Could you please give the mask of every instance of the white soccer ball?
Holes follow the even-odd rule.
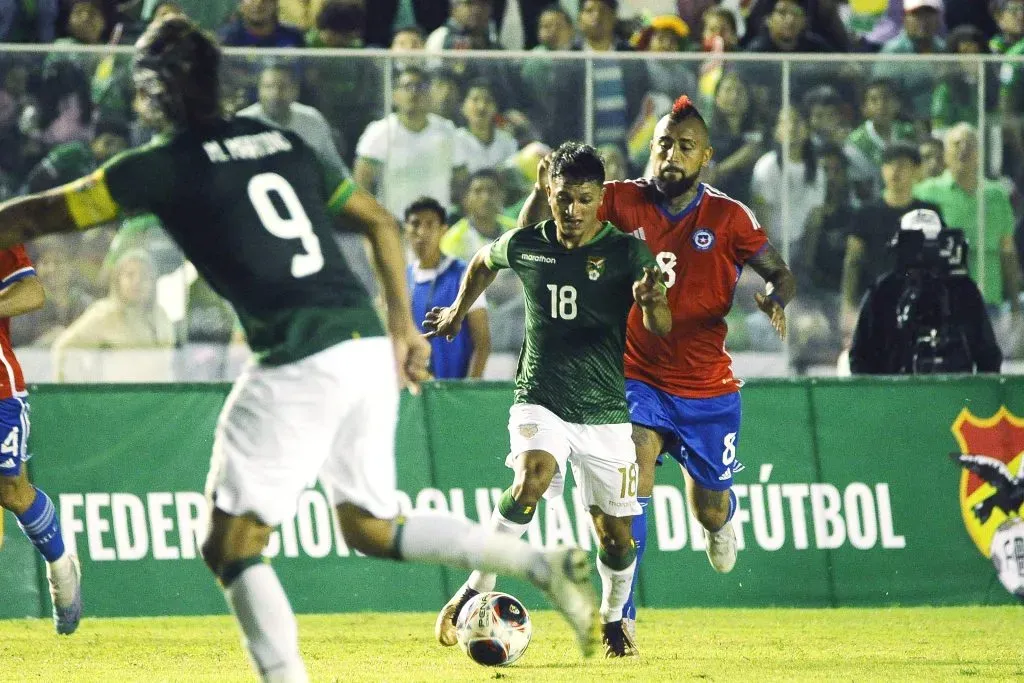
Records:
[[[1024,520],[1018,517],[1010,517],[998,527],[993,536],[990,548],[990,555],[1000,581],[1009,592],[1024,601]]]
[[[501,592],[485,592],[471,598],[463,608],[458,616],[456,623],[458,642],[462,650],[476,663],[487,666],[507,666],[518,660],[526,650],[532,637],[532,624],[527,610],[517,598]]]

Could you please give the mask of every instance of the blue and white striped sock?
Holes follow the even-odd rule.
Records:
[[[63,556],[65,552],[65,548],[55,507],[51,499],[41,489],[35,488],[36,495],[30,507],[22,514],[17,516],[19,525],[32,543],[48,562],[54,562]]]

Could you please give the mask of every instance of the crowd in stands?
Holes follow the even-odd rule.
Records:
[[[971,243],[971,274],[979,283],[1008,358],[1024,356],[1024,324],[1019,301],[1024,234],[1024,56],[1024,0],[261,0],[0,0],[0,85],[0,197],[47,189],[87,173],[118,152],[152,137],[133,116],[130,54],[113,50],[75,51],[76,46],[130,45],[155,18],[182,12],[218,35],[223,45],[247,49],[227,58],[223,75],[225,111],[293,130],[321,155],[324,164],[343,169],[393,213],[409,237],[410,291],[437,278],[511,227],[534,180],[537,159],[566,139],[584,139],[598,146],[616,180],[645,174],[652,126],[681,92],[692,94],[709,122],[715,157],[703,180],[750,205],[799,278],[800,294],[791,311],[790,363],[797,371],[834,363],[849,341],[863,290],[885,269],[887,240],[907,210],[933,207],[948,226],[963,229]],[[153,216],[133,216],[106,230],[34,243],[30,249],[47,292],[47,308],[13,324],[15,345],[53,348],[61,359],[69,348],[170,348],[190,343],[239,341],[234,317],[184,261]],[[523,337],[523,301],[517,282],[501,279],[487,292],[488,349],[515,354]],[[753,304],[754,281],[742,277],[730,323],[730,350],[774,353],[784,350]],[[841,53],[961,55],[936,62],[846,59]],[[341,236],[342,247],[360,278],[373,285],[360,239]],[[779,59],[730,59],[741,53],[820,53],[820,58],[790,61],[788,89]],[[481,362],[463,344],[464,373],[479,374]],[[260,54],[260,48],[315,48],[317,52]],[[15,47],[18,42],[60,45],[48,52]],[[513,59],[474,51],[525,50]],[[978,61],[978,54],[1007,55],[1007,60]],[[358,54],[334,49],[379,48]]]

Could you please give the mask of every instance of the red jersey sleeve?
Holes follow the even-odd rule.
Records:
[[[34,267],[27,253],[22,245],[18,245],[11,248],[0,250],[0,291],[25,278],[36,274]]]
[[[614,219],[615,215],[616,182],[607,182],[603,184],[604,190],[604,194],[601,206],[599,208],[597,216],[598,220],[603,221],[609,221],[614,224],[618,225]]]
[[[768,237],[751,210],[741,203],[735,201],[728,224],[730,227],[731,237],[730,241],[733,259],[736,264],[743,265],[753,256],[765,248],[768,243]]]

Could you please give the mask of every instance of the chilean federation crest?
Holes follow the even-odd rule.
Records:
[[[693,233],[692,238],[693,245],[697,250],[702,252],[710,250],[713,246],[715,241],[714,233],[709,228],[699,228]]]
[[[588,277],[591,281],[596,281],[604,272],[606,257],[588,256],[586,264],[586,270]]]
[[[1003,405],[992,417],[980,418],[964,408],[951,427],[961,452],[950,454],[951,459],[963,468],[960,479],[959,498],[963,520],[971,538],[984,557],[990,557],[993,534],[1007,519],[1024,514],[1024,419],[1013,415]]]

